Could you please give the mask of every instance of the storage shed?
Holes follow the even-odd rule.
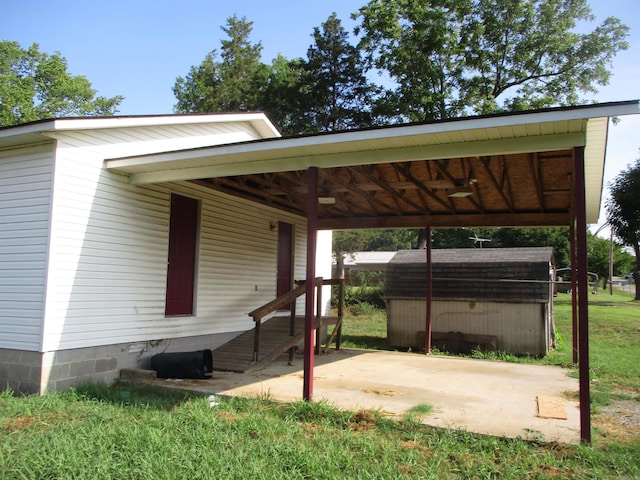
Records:
[[[475,348],[538,356],[545,355],[553,344],[553,284],[554,260],[552,247],[529,247],[525,248],[489,248],[432,250],[432,298],[431,311],[432,345],[448,351],[467,352]],[[397,253],[389,263],[385,291],[388,319],[388,340],[391,346],[409,348],[424,348],[426,326],[427,268],[425,250],[405,250]]]

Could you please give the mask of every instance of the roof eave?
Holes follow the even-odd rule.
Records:
[[[24,124],[0,128],[0,147],[35,143],[50,140],[50,135],[56,132],[121,128],[186,125],[191,124],[248,122],[261,139],[281,137],[281,133],[263,112],[249,112],[247,113],[189,114],[181,115],[153,115],[131,116],[93,117],[61,118],[41,120]]]

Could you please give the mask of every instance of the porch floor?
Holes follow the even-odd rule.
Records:
[[[261,368],[278,358],[282,354],[301,341],[304,336],[304,316],[297,316],[295,320],[294,336],[290,336],[290,316],[276,316],[262,323],[260,329],[260,340],[259,353],[257,362],[253,362],[254,333],[253,329],[246,331],[213,351],[213,370],[242,373]],[[322,317],[322,325],[335,324],[338,319],[334,317]],[[316,328],[320,325],[316,319]]]

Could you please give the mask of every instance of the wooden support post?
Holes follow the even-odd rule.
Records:
[[[584,147],[576,147],[574,151],[575,167],[575,191],[576,213],[577,275],[578,312],[579,368],[580,410],[580,434],[582,443],[591,443],[590,392],[589,363],[588,308],[589,287],[588,282],[587,239],[584,151]]]
[[[314,337],[314,320],[315,272],[317,229],[318,175],[318,171],[317,167],[309,167],[308,172],[307,222],[306,282],[305,305],[304,367],[303,374],[303,399],[309,402],[312,401],[313,385],[314,353],[313,343]]]

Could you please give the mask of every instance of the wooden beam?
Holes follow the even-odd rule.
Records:
[[[375,216],[344,218],[319,218],[318,223],[318,229],[325,230],[366,229],[385,228],[423,228],[426,223],[435,228],[478,227],[539,227],[566,226],[570,224],[570,215],[566,212],[541,213],[537,212],[529,213],[506,213],[485,214],[427,215],[393,216]]]
[[[484,214],[486,209],[484,204],[483,197],[481,189],[474,185],[474,196],[477,196],[477,203],[479,212]],[[474,163],[478,162],[476,162],[468,161],[469,171],[469,178],[477,178],[476,172],[474,168]]]
[[[497,179],[492,170],[490,165],[491,157],[480,157],[480,160],[486,171],[495,189],[503,200],[510,212],[514,212],[514,208],[512,203],[506,196],[504,192],[504,187]],[[503,162],[503,169],[507,169],[506,168]],[[504,158],[502,161],[504,162]]]
[[[528,155],[528,162],[530,171],[536,192],[537,198],[539,203],[540,211],[544,211],[544,205],[543,186],[541,182],[542,177],[540,169],[540,165],[539,156],[536,152]]]
[[[384,209],[397,215],[401,214],[401,211],[391,204],[391,206],[376,197],[375,191],[370,191],[366,188],[365,191],[360,191],[359,184],[356,183],[354,176],[357,172],[355,169],[345,169],[345,171],[351,180],[351,184],[335,181],[337,185],[346,190],[346,192],[364,199],[374,212],[376,209],[375,204],[383,207]]]
[[[394,168],[400,172],[405,178],[416,185],[420,190],[439,203],[445,208],[451,212],[451,213],[455,213],[455,207],[449,203],[443,200],[436,194],[423,182],[415,177],[410,171],[410,164],[407,166],[403,166],[399,164],[393,164]]]
[[[257,197],[240,188],[239,186],[234,186],[234,188],[218,183],[213,183],[209,180],[192,180],[191,182],[219,192],[238,197],[254,202],[261,203],[291,213],[298,215],[304,215],[305,213],[301,205],[296,205],[285,197],[277,198],[273,198],[269,201],[263,197]]]
[[[424,206],[419,205],[404,196],[398,191],[393,188],[384,181],[376,177],[372,172],[367,170],[366,168],[357,169],[357,173],[364,176],[371,181],[382,188],[386,192],[391,195],[391,197],[411,206],[420,212],[425,211]],[[345,167],[351,170],[353,167]]]

